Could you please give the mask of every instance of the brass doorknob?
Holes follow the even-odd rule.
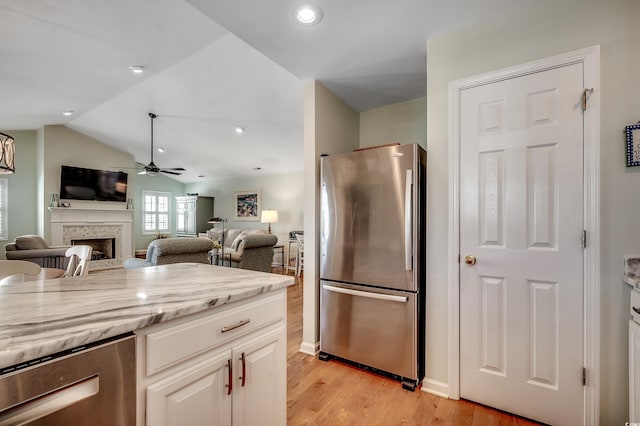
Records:
[[[465,263],[472,266],[476,264],[477,260],[475,256],[471,255],[467,255],[466,257],[465,255]]]

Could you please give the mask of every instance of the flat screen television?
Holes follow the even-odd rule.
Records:
[[[62,165],[61,170],[60,199],[83,200],[111,201],[126,202],[127,182],[127,173],[119,171],[120,172],[89,169]]]

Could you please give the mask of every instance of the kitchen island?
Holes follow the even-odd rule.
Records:
[[[242,409],[252,402],[262,407],[263,403],[246,400],[249,396],[241,394],[254,372],[253,384],[276,391],[277,407],[269,409],[266,423],[284,424],[286,418],[286,343],[286,286],[293,284],[293,277],[200,264],[165,265],[131,270],[114,270],[78,277],[0,285],[0,369],[10,373],[13,366],[27,364],[30,360],[133,332],[136,340],[136,377],[138,424],[170,424],[181,419],[165,416],[190,413],[202,421],[202,416],[215,416],[228,424],[248,424],[251,413]],[[188,389],[190,383],[199,383],[193,390],[194,396],[202,385],[201,379],[215,376],[218,381],[207,388],[208,394],[219,393],[217,404],[211,403],[195,414],[193,406],[184,405],[185,395],[173,399],[173,391]],[[153,419],[149,420],[147,406],[154,406]],[[261,363],[269,368],[261,372]]]

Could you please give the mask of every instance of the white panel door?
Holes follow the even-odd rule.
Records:
[[[583,225],[583,119],[581,104],[583,85],[583,64],[575,64],[468,89],[461,91],[460,236],[460,396],[464,398],[554,425],[582,424],[583,408],[582,370],[583,362],[583,251],[581,240]],[[476,257],[475,265],[465,263],[467,255]]]

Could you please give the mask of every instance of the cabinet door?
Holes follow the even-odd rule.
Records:
[[[228,363],[231,358],[231,350],[216,352],[206,360],[152,385],[147,388],[147,426],[168,426],[231,425],[231,396],[228,391],[230,375],[228,368]]]
[[[629,321],[629,418],[630,422],[640,422],[640,325],[633,321]]]
[[[284,325],[257,338],[234,347],[233,351],[235,368],[234,374],[235,382],[233,392],[233,426],[247,426],[252,425],[271,426],[284,426],[286,422],[286,331]]]
[[[196,235],[196,198],[192,197],[176,197],[176,235]]]

